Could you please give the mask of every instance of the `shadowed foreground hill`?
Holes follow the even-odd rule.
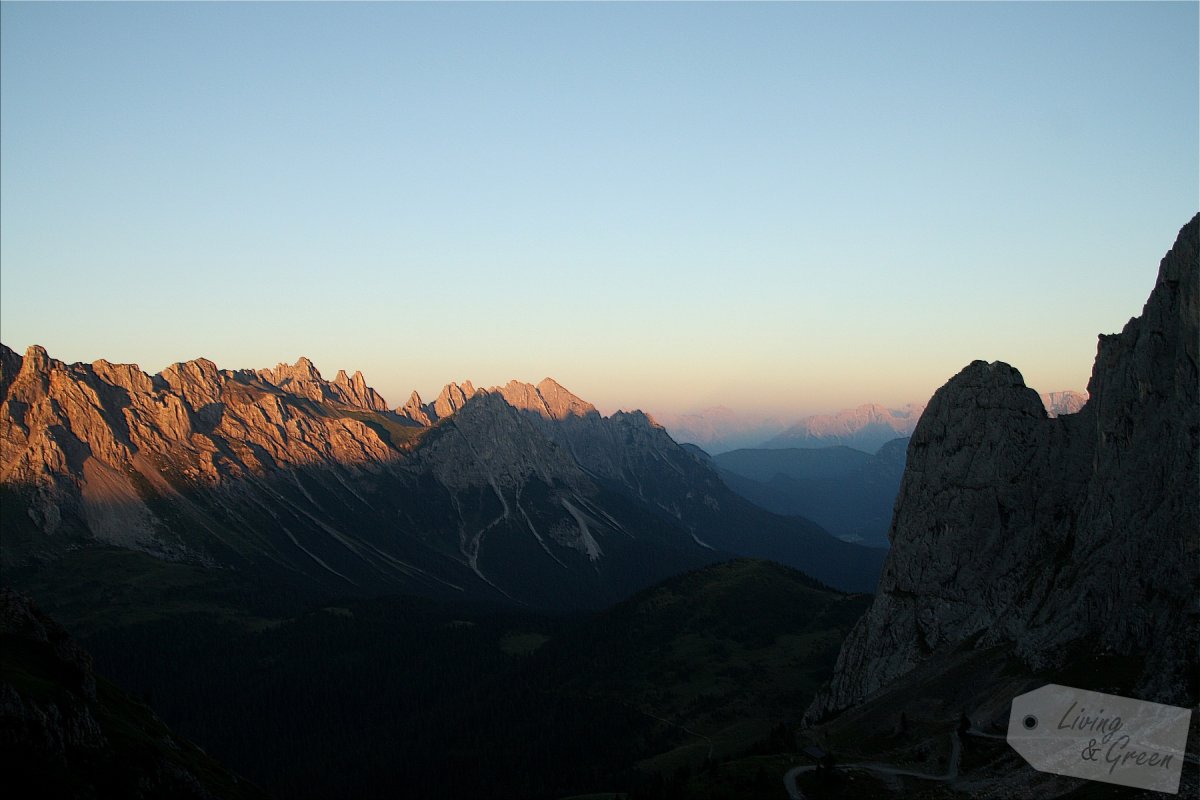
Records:
[[[197,747],[170,732],[151,711],[93,672],[91,657],[56,623],[35,609],[28,599],[8,589],[0,589],[0,769],[7,790],[31,792],[27,796],[66,798],[108,798],[124,800],[159,798],[266,798],[257,788],[224,769]]]
[[[833,591],[792,570],[769,562],[738,560],[675,577],[605,611],[570,619],[458,606],[410,597],[349,599],[252,629],[199,613],[185,619],[160,619],[93,631],[86,639],[99,665],[132,690],[152,696],[165,719],[218,757],[282,798],[393,798],[399,784],[413,797],[555,798],[587,792],[640,790],[648,798],[682,772],[697,773],[713,760],[737,759],[779,746],[781,728],[797,718],[831,668],[840,642],[870,598]]]

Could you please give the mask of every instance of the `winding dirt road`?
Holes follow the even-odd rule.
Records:
[[[879,762],[867,762],[840,764],[835,768],[844,770],[855,769],[865,770],[890,778],[909,777],[942,782],[950,782],[957,779],[962,747],[961,740],[957,732],[950,733],[951,743],[951,753],[946,773],[940,775],[930,774]],[[817,770],[817,765],[804,765],[791,768],[784,777],[785,786],[792,800],[805,800],[805,796],[796,786],[796,775]],[[991,738],[1005,738],[979,732],[978,734]],[[971,730],[972,735],[978,732]]]

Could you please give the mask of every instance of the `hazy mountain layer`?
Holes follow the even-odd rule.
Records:
[[[715,456],[713,462],[728,486],[752,502],[775,513],[812,519],[839,538],[880,547],[889,546],[887,536],[905,462],[908,439],[896,439],[884,445],[873,455],[846,447],[737,450]]]
[[[776,436],[762,443],[761,448],[802,448],[841,445],[872,453],[885,443],[894,439],[910,435],[925,406],[913,403],[898,409],[891,409],[875,404],[867,404],[828,415],[812,415],[802,419]]]
[[[758,448],[811,448],[835,446],[846,446],[874,454],[883,444],[898,438],[910,437],[925,407],[922,403],[911,403],[901,408],[892,409],[876,404],[866,404],[832,414],[812,415],[802,419],[761,444]],[[1050,417],[1078,412],[1087,399],[1087,394],[1070,390],[1044,393],[1039,396]]]
[[[787,423],[777,416],[738,412],[725,406],[716,406],[683,413],[668,413],[654,412],[654,419],[665,427],[677,442],[696,444],[713,455],[741,448],[754,447],[779,433],[787,427]]]

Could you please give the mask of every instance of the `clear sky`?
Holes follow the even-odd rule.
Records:
[[[428,399],[450,379],[485,385],[550,376],[601,407],[675,411],[719,403],[745,411],[820,412],[867,402],[921,401],[973,358],[1010,361],[1041,391],[1085,387],[1098,333],[1118,331],[1146,300],[1162,255],[1200,204],[1197,3],[675,4],[2,4],[0,21],[0,340],[19,351],[40,342],[58,359],[136,362],[149,372],[201,354],[228,368],[269,366],[307,354],[327,376],[359,368],[394,406],[415,387]]]

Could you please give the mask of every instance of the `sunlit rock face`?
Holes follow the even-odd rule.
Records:
[[[0,489],[4,494],[6,528],[0,555],[5,566],[26,567],[78,548],[104,545],[142,551],[160,558],[255,572],[336,592],[368,593],[408,591],[440,596],[473,595],[546,607],[600,606],[671,574],[736,554],[777,558],[844,589],[872,589],[883,554],[835,541],[809,521],[774,517],[731,494],[709,466],[678,445],[644,413],[621,413],[608,418],[552,380],[477,390],[470,382],[449,385],[428,405],[414,392],[406,405],[393,412],[358,372],[326,381],[308,358],[262,370],[226,370],[205,359],[177,363],[152,376],[129,364],[63,364],[35,345],[23,357],[0,345]]]
[[[165,557],[201,556],[149,507],[153,498],[182,498],[190,490],[285,470],[334,465],[349,472],[374,469],[396,453],[373,429],[348,414],[380,406],[383,400],[357,376],[343,385],[326,383],[307,359],[258,373],[222,370],[206,359],[177,363],[150,377],[135,366],[104,362],[69,365],[49,357],[42,347],[31,346],[23,358],[4,347],[2,353],[4,397],[0,407],[0,482],[27,493],[29,518],[51,536],[63,526],[101,541],[144,550]]]
[[[1140,317],[1131,319],[1120,334],[1101,336],[1085,406],[1052,419],[1015,369],[1003,363],[973,362],[937,392],[914,430],[890,536],[893,542],[875,601],[843,645],[832,681],[807,710],[809,722],[855,704],[942,651],[970,641],[976,647],[1005,644],[1032,669],[1053,668],[1083,651],[1142,658],[1136,687],[1140,697],[1171,703],[1193,704],[1195,657],[1198,641],[1196,616],[1200,415],[1197,393],[1200,322],[1197,303],[1198,219],[1191,220],[1161,263],[1157,283]]]

